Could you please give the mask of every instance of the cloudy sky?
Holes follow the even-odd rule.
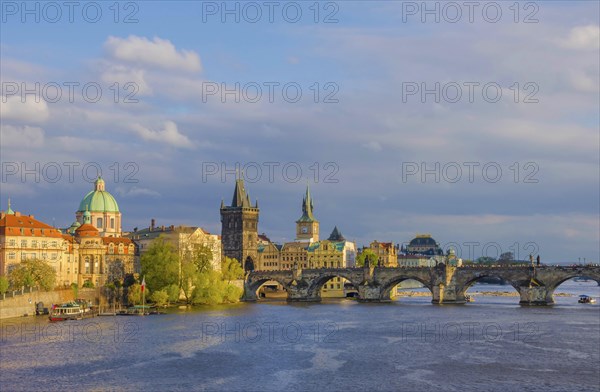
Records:
[[[79,2],[75,8],[30,3],[29,11],[19,2],[2,2],[0,74],[2,84],[0,157],[2,164],[0,204],[4,210],[9,196],[15,209],[62,227],[69,225],[98,168],[121,207],[125,231],[148,226],[151,217],[161,224],[191,224],[220,233],[219,204],[232,198],[236,166],[245,167],[251,200],[258,198],[261,211],[259,229],[276,241],[292,240],[303,194],[309,181],[323,237],[337,225],[345,236],[361,245],[373,240],[407,242],[417,233],[431,233],[442,246],[454,245],[465,259],[509,250],[524,258],[532,251],[548,262],[599,261],[600,235],[599,189],[600,11],[597,1],[545,2],[480,2],[471,10],[462,3],[428,3],[428,14],[420,2],[364,1],[310,2],[237,3],[180,1],[170,2]]]

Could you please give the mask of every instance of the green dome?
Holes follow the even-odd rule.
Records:
[[[86,195],[81,202],[78,211],[81,212],[88,210],[92,212],[119,212],[119,207],[114,197],[109,192],[105,191],[105,182],[100,176],[95,183],[95,189]]]
[[[79,207],[79,211],[86,211],[86,206],[92,212],[119,212],[119,208],[117,203],[115,199],[109,192],[105,191],[91,191],[85,196],[81,202]]]

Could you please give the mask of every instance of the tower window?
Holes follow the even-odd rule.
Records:
[[[96,227],[98,228],[102,228],[103,226],[103,219],[101,218],[97,218],[97,222]]]
[[[111,229],[114,229],[115,227],[115,222],[114,218],[111,218],[111,222],[110,225]]]

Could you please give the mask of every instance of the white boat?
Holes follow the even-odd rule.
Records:
[[[53,306],[49,316],[49,320],[53,322],[57,321],[76,320],[82,319],[84,312],[80,305],[74,302],[70,302],[65,304]]]

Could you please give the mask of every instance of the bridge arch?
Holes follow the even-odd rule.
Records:
[[[600,287],[600,274],[588,273],[574,273],[563,277],[556,281],[551,283],[547,286],[548,294],[548,298],[553,298],[554,293],[557,288],[562,284],[574,278],[584,278],[595,281]]]
[[[408,280],[413,280],[417,281],[422,284],[430,291],[433,297],[433,291],[430,282],[429,282],[421,277],[412,275],[401,275],[393,278],[382,284],[381,289],[380,300],[389,301],[391,298],[391,292],[393,288],[402,282]]]
[[[316,277],[315,277],[310,284],[308,291],[309,295],[320,298],[321,294],[321,290],[325,284],[329,281],[334,278],[341,278],[347,281],[358,291],[360,283],[355,281],[354,277],[349,274],[342,271],[325,271]]]
[[[519,282],[515,282],[511,279],[509,279],[501,273],[491,271],[490,273],[483,274],[475,276],[466,281],[459,289],[457,293],[457,298],[463,300],[465,299],[466,291],[479,281],[486,278],[499,278],[506,282],[514,289],[517,294],[520,294],[520,288],[521,284]]]
[[[287,292],[289,292],[289,283],[280,277],[276,276],[256,276],[251,278],[253,280],[248,281],[245,288],[246,293],[243,295],[248,299],[258,299],[257,292],[263,285],[269,281],[274,281],[282,285]]]

